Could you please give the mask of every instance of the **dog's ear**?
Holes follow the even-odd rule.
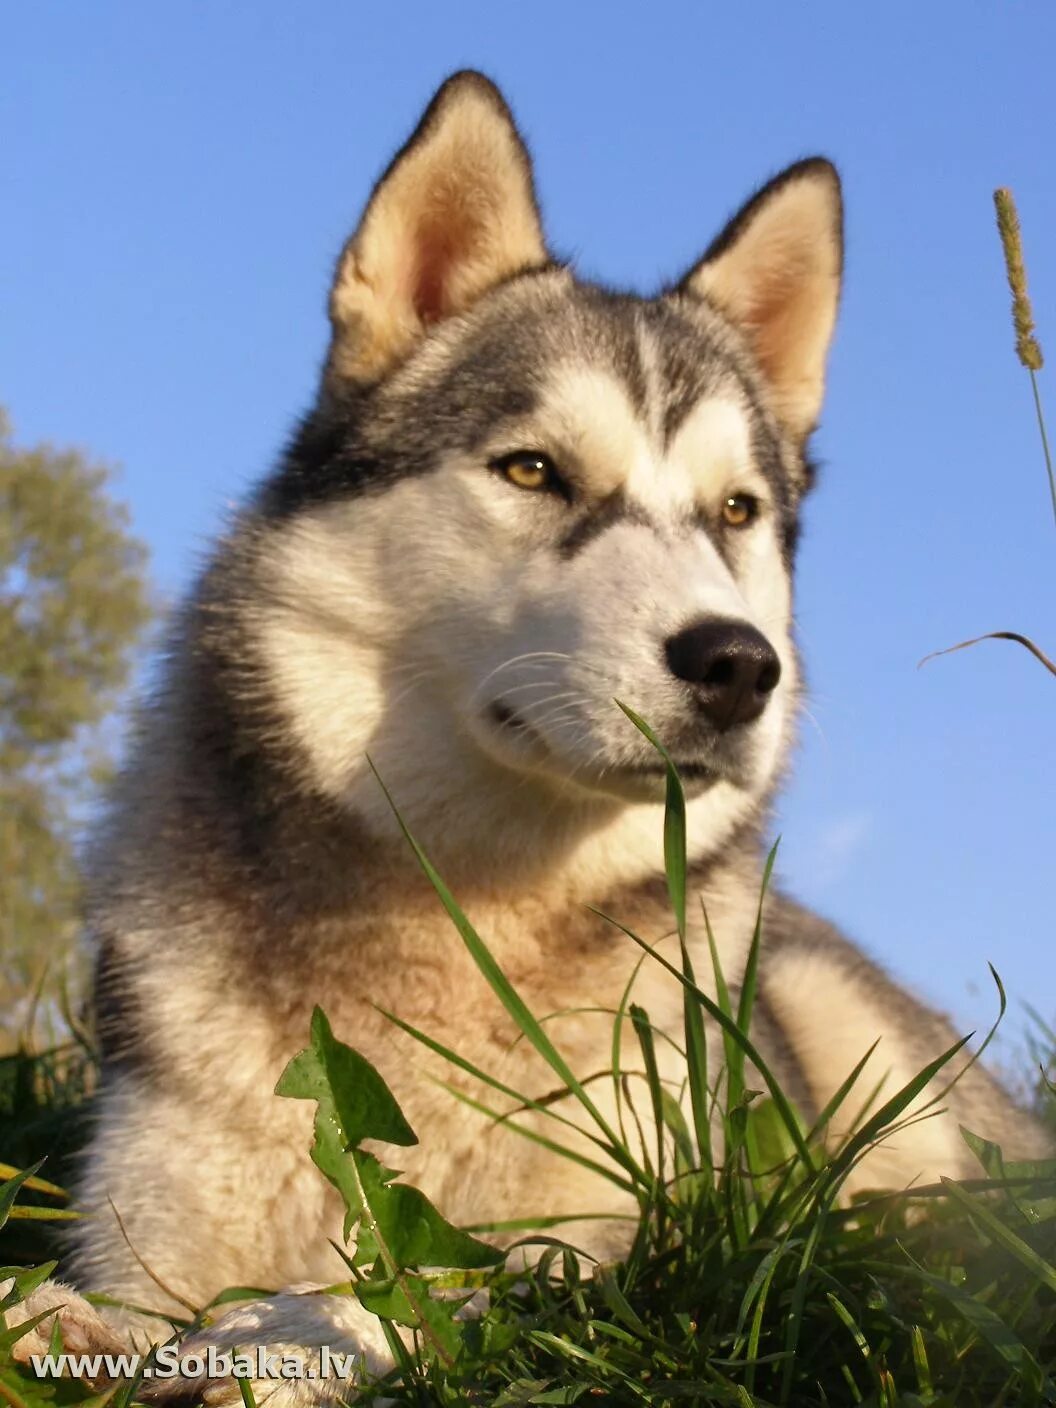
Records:
[[[358,227],[340,257],[330,299],[332,338],[325,374],[326,384],[337,391],[343,383],[374,381],[406,354],[430,323],[461,312],[490,287],[517,272],[549,263],[534,193],[530,159],[501,94],[487,78],[473,71],[456,73],[441,86],[416,129],[377,184]]]
[[[729,224],[679,287],[710,298],[745,335],[771,390],[775,410],[796,439],[804,439],[816,423],[823,397],[826,358],[838,306],[843,255],[841,191],[838,173],[828,160],[814,157],[790,167],[762,188]]]

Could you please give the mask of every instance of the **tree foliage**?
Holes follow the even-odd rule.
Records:
[[[109,761],[108,726],[129,675],[132,649],[149,619],[145,548],[129,533],[127,510],[111,496],[110,473],[77,451],[16,447],[0,412],[0,1025],[12,1026],[20,1001],[69,947],[78,927],[81,888],[76,855],[76,832]]]

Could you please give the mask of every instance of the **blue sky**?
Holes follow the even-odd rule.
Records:
[[[1056,763],[1056,682],[1016,645],[992,642],[916,669],[923,654],[988,629],[1014,627],[1056,647],[1056,540],[1026,374],[1015,361],[990,192],[1007,183],[1018,198],[1041,337],[1056,352],[1056,6],[1027,0],[852,4],[484,4],[375,6],[266,0],[24,5],[7,10],[0,115],[7,217],[0,224],[0,392],[20,439],[73,443],[118,466],[135,526],[151,547],[158,590],[171,599],[185,587],[224,510],[268,464],[311,393],[325,338],[324,299],[331,263],[373,181],[443,75],[464,64],[484,68],[505,88],[533,151],[552,243],[587,274],[644,290],[685,269],[753,186],[791,160],[820,150],[838,161],[846,181],[848,276],[823,423],[815,443],[824,474],[807,511],[797,610],[813,695],[794,778],[780,808],[785,882],[968,1027],[984,1022],[995,1006],[986,961],[1000,970],[1012,996],[1056,1017],[1050,884]],[[1056,420],[1049,371],[1041,381]]]

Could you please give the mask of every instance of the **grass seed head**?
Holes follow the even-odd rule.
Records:
[[[1039,371],[1043,365],[1043,354],[1034,333],[1035,326],[1028,292],[1019,220],[1011,190],[999,187],[994,193],[998,229],[1004,252],[1008,281],[1012,297],[1013,320],[1016,334],[1016,349],[1019,360],[1030,371]]]

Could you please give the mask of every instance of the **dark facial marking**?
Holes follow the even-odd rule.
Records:
[[[787,561],[790,565],[796,541],[798,500],[784,468],[780,447],[769,425],[756,386],[749,380],[740,364],[716,349],[702,328],[678,304],[661,299],[645,305],[645,316],[658,344],[663,399],[662,431],[665,447],[669,445],[699,402],[733,383],[744,401],[751,426],[753,461],[766,477],[772,489],[779,534]],[[809,489],[810,479],[808,461],[805,484]]]
[[[558,553],[564,559],[570,559],[610,528],[621,523],[629,523],[649,527],[659,531],[654,521],[643,507],[627,500],[621,491],[617,491],[582,515],[558,545]]]
[[[451,361],[436,376],[417,383],[400,382],[399,372],[373,387],[350,386],[346,396],[324,398],[299,426],[279,467],[262,489],[258,503],[265,516],[282,518],[310,505],[387,487],[397,479],[431,472],[446,453],[476,453],[508,423],[531,415],[554,368],[564,361],[602,367],[617,373],[638,413],[646,412],[647,385],[637,334],[639,299],[587,285],[559,288],[535,302],[516,297],[513,286],[538,279],[547,271],[533,271],[517,276],[479,304]]]
[[[669,442],[698,402],[735,378],[743,393],[752,423],[753,457],[770,483],[788,556],[795,541],[795,497],[753,388],[687,312],[665,300],[649,301],[591,286],[561,287],[536,301],[512,297],[514,283],[539,277],[526,273],[480,305],[451,361],[436,377],[414,382],[390,378],[373,387],[350,387],[347,396],[324,398],[299,426],[279,467],[262,488],[256,504],[266,518],[283,519],[315,504],[382,491],[400,479],[432,472],[447,454],[480,455],[506,424],[527,419],[535,409],[555,368],[563,364],[595,366],[617,375],[638,415],[649,416],[649,379],[643,366],[640,334],[643,323],[657,350],[664,439]],[[570,557],[614,521],[640,512],[631,506],[608,503],[576,521],[560,550]]]

